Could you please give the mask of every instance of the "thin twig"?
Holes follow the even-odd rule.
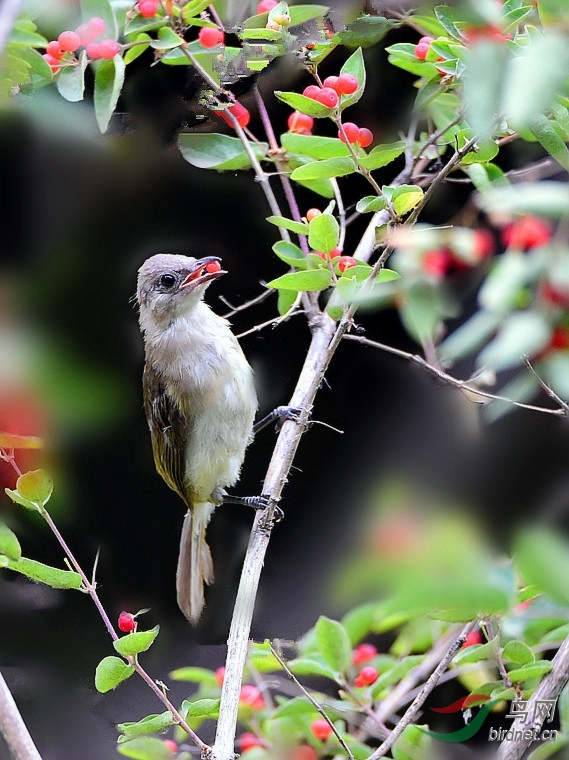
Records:
[[[353,755],[341,734],[323,708],[297,678],[288,666],[286,662],[280,655],[271,642],[270,648],[273,655],[277,660],[286,674],[295,684],[313,706],[318,713],[324,718],[346,753],[346,757],[355,760]]]
[[[266,289],[260,293],[260,294],[238,306],[235,306],[228,301],[224,296],[219,296],[219,300],[225,305],[230,308],[230,311],[222,315],[226,319],[255,305],[261,303],[274,293],[274,291],[270,289]]]
[[[438,368],[428,363],[423,357],[358,335],[348,334],[343,337],[348,340],[352,340],[394,355],[419,365],[442,381],[462,391],[466,391],[490,400],[495,400],[507,402],[519,408],[559,416],[566,416],[568,412],[567,405],[563,402],[560,408],[556,409],[523,403],[507,397],[485,391],[467,381],[457,379]]]
[[[569,413],[569,405],[543,380],[533,366],[529,358],[530,357],[525,357],[524,362],[530,371],[537,379],[541,387],[548,396],[562,407],[565,411],[565,413]]]
[[[43,760],[30,734],[1,672],[0,673],[0,733],[4,738],[13,760]]]
[[[369,756],[368,760],[378,760],[386,754],[395,743],[406,727],[416,720],[422,706],[429,695],[437,685],[444,672],[457,652],[464,643],[468,634],[474,627],[477,621],[470,621],[462,630],[456,639],[455,638],[431,675],[428,679],[420,692],[394,728],[389,737]]]
[[[304,309],[299,309],[295,303],[293,307],[283,315],[276,317],[254,326],[243,332],[236,335],[236,339],[240,339],[252,333],[258,332],[268,326],[275,327],[292,317],[296,315],[304,313]]]

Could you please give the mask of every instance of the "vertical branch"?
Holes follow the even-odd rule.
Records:
[[[8,746],[14,760],[42,760],[41,756],[38,751],[1,672],[0,673],[0,731]]]

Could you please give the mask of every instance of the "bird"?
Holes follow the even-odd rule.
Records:
[[[136,300],[139,308],[139,323],[144,343],[143,399],[156,469],[168,486],[180,496],[187,508],[183,524],[176,575],[177,599],[181,611],[194,626],[199,622],[204,606],[204,586],[213,584],[214,577],[212,557],[206,538],[206,529],[215,507],[226,501],[258,505],[255,497],[229,497],[225,489],[237,483],[247,447],[253,438],[253,425],[258,403],[252,370],[227,320],[214,313],[202,298],[212,282],[227,273],[216,256],[198,257],[161,253],[152,256],[143,263],[138,272]]]

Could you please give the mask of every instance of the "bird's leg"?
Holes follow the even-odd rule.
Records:
[[[257,510],[264,510],[268,508],[271,502],[271,496],[267,494],[262,494],[258,496],[248,496],[242,497],[229,494],[223,489],[216,488],[214,493],[218,503],[231,504],[237,504],[251,507]],[[284,515],[280,507],[275,506],[275,521],[281,520]]]
[[[274,422],[276,422],[276,428],[277,432],[286,420],[298,421],[301,412],[301,408],[288,406],[279,406],[253,425],[253,434],[255,435],[260,431]]]

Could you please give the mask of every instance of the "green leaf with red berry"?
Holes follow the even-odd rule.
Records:
[[[114,641],[113,645],[116,651],[123,656],[134,656],[149,649],[159,632],[159,626],[155,626],[153,629],[146,631],[138,631],[130,633]]]
[[[268,283],[267,287],[298,292],[311,291],[320,291],[325,289],[331,284],[332,278],[331,272],[327,269],[314,269],[309,271],[302,271],[286,274]]]
[[[308,241],[312,249],[326,253],[330,253],[338,244],[340,232],[339,224],[332,214],[324,213],[310,220],[309,227],[309,236]]]
[[[227,135],[215,133],[206,134],[192,133],[179,135],[179,147],[183,157],[189,163],[199,168],[215,169],[219,171],[231,171],[250,167],[250,159],[241,142],[238,138]],[[262,159],[268,149],[268,145],[261,143],[260,145],[252,144],[252,149],[257,158]]]
[[[310,97],[293,92],[275,91],[275,96],[280,100],[290,106],[291,108],[314,118],[319,118],[330,117],[333,113],[332,108],[325,105]]]
[[[341,94],[340,104],[341,111],[359,101],[364,92],[366,81],[366,73],[365,64],[361,47],[360,47],[348,58],[341,68],[337,89]]]
[[[98,66],[95,77],[94,98],[95,113],[100,131],[103,133],[107,130],[110,120],[114,112],[124,83],[125,75],[125,64],[121,56],[117,54],[110,60],[103,60]]]

